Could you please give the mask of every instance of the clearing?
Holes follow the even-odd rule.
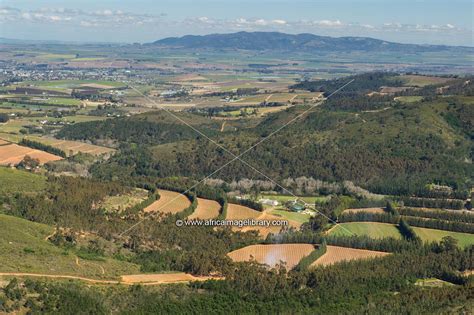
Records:
[[[267,265],[272,268],[279,264],[284,263],[287,270],[289,270],[295,267],[303,257],[307,256],[315,249],[314,245],[308,244],[272,244],[268,245],[251,245],[228,253],[228,256],[235,262],[239,262],[255,260],[256,262]]]
[[[108,196],[100,203],[100,207],[102,207],[107,211],[112,212],[116,211],[120,212],[136,205],[142,202],[148,198],[148,191],[144,189],[134,188],[129,192],[125,194],[114,196]]]

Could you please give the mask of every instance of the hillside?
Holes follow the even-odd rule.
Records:
[[[29,221],[19,218],[0,214],[0,262],[0,272],[20,272],[69,275],[83,276],[97,278],[106,278],[117,277],[123,274],[137,273],[139,269],[137,265],[109,258],[93,261],[80,259],[73,250],[69,251],[65,248],[58,247],[46,240],[48,236],[52,234],[55,229],[50,226]]]
[[[156,41],[147,45],[153,45],[159,47],[184,48],[191,49],[219,49],[263,50],[302,51],[310,52],[323,51],[389,51],[410,52],[447,51],[453,49],[452,47],[436,45],[424,45],[402,44],[364,37],[336,37],[321,36],[310,34],[297,34],[297,35],[274,32],[240,32],[228,34],[213,34],[201,36],[189,35],[181,37],[171,37]],[[471,50],[472,48],[463,47],[462,49]]]
[[[468,118],[471,108],[463,97],[442,97],[430,101],[409,104],[388,102],[386,110],[364,111],[337,110],[337,104],[329,103],[331,108],[317,108],[273,136],[268,140],[246,153],[244,159],[270,177],[280,181],[289,177],[295,178],[301,176],[311,177],[329,181],[349,180],[379,193],[406,193],[435,180],[461,189],[468,185],[472,164],[467,162],[471,157],[472,143],[468,140],[473,130]],[[198,137],[189,127],[181,126],[177,130],[187,130],[186,137],[170,132],[167,139],[157,139],[155,135],[128,128],[130,122],[134,123],[143,120],[143,115],[128,119],[111,121],[117,126],[118,133],[108,133],[112,139],[143,144],[136,148],[124,150],[105,163],[99,164],[94,169],[97,175],[109,178],[122,175],[185,176],[198,178],[209,174],[232,159],[231,155],[202,137]],[[198,128],[235,154],[239,154],[292,119],[305,111],[308,107],[296,106],[284,111],[270,115],[256,127],[217,134],[206,131],[207,123]],[[104,122],[83,123],[64,129],[60,134],[67,137],[93,140],[97,137],[104,137],[102,133],[88,134],[95,129],[102,130]],[[215,177],[229,180],[241,178],[262,178],[252,169],[237,160],[232,165],[221,170]],[[171,128],[165,124],[155,122],[153,129]]]

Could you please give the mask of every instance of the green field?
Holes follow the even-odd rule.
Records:
[[[34,192],[39,191],[45,188],[46,184],[46,178],[41,175],[31,173],[26,171],[22,171],[5,167],[0,167],[0,194],[9,194],[17,192]]]
[[[443,237],[450,236],[458,240],[458,245],[461,247],[466,247],[470,245],[474,244],[474,234],[456,232],[440,230],[423,228],[417,227],[413,227],[415,232],[423,241],[428,242],[432,242],[434,241],[439,242]]]
[[[306,214],[299,213],[287,211],[285,210],[270,210],[269,213],[279,216],[283,217],[285,219],[293,221],[300,223],[304,223],[309,221],[310,215]]]
[[[344,236],[348,236],[357,235],[357,236],[366,235],[372,238],[382,238],[391,237],[401,239],[401,235],[399,231],[395,225],[382,223],[366,222],[349,222],[347,223],[342,223],[333,228],[330,232],[330,235]]]
[[[47,236],[53,233],[53,228],[49,226],[32,222],[22,219],[10,216],[0,214],[0,272],[17,272],[51,274],[69,275],[73,275],[96,278],[117,278],[121,275],[139,273],[139,268],[137,265],[107,258],[102,261],[92,261],[80,259],[76,261],[76,257],[72,251],[67,251],[52,244],[46,240]]]
[[[381,238],[390,237],[401,238],[399,231],[395,225],[375,222],[349,222],[347,223],[342,223],[335,227],[330,231],[330,235],[336,235],[351,236],[352,234],[359,235],[366,235],[373,238]],[[442,238],[446,236],[450,236],[458,240],[458,245],[461,247],[465,247],[474,244],[474,234],[463,233],[441,230],[431,229],[416,227],[412,227],[417,235],[425,242],[441,241]]]

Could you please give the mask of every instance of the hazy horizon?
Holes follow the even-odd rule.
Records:
[[[1,0],[0,5],[0,37],[23,40],[33,40],[87,42],[146,43],[169,37],[177,37],[185,35],[202,35],[214,33],[232,33],[242,31],[275,31],[292,34],[305,33],[332,37],[351,36],[368,37],[402,43],[474,46],[472,18],[473,5],[471,1],[460,0],[450,1],[419,1],[413,2],[405,0],[394,3],[386,0],[380,1],[369,0],[359,1],[340,0],[334,1],[281,0],[239,1],[233,0],[223,1],[209,0],[197,1],[184,0],[155,2],[146,0],[130,1],[70,1],[48,0],[41,1],[25,0]]]

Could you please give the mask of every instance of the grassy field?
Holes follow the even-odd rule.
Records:
[[[282,218],[300,223],[304,223],[309,221],[310,215],[306,214],[299,213],[287,211],[285,210],[270,210],[269,213],[277,216],[281,216]]]
[[[382,223],[366,222],[350,222],[348,223],[342,223],[333,228],[330,232],[330,235],[346,236],[357,235],[366,235],[372,238],[382,238],[391,237],[401,239],[401,235],[399,231],[395,225]]]
[[[104,261],[90,261],[77,258],[74,253],[55,246],[45,239],[53,232],[53,228],[49,226],[32,222],[22,219],[10,216],[0,214],[0,272],[20,272],[49,274],[76,275],[95,278],[118,278],[124,274],[132,274],[140,272],[137,265],[121,261],[105,258]]]
[[[352,235],[351,232],[356,235],[366,235],[373,238],[379,238],[390,237],[401,238],[401,235],[395,225],[382,223],[370,222],[350,222],[348,223],[342,223],[335,227],[330,231],[330,235],[343,235],[348,236]],[[461,247],[465,247],[474,244],[474,234],[464,233],[416,227],[412,227],[417,235],[425,242],[441,241],[442,238],[446,236],[450,236],[458,240],[458,245]]]
[[[415,232],[423,241],[428,242],[436,241],[439,242],[443,237],[450,236],[458,240],[458,245],[463,248],[468,246],[474,244],[474,234],[464,233],[432,229],[423,228],[417,227],[413,227]]]
[[[394,99],[402,103],[412,103],[420,101],[423,99],[423,96],[399,96]]]
[[[22,171],[5,167],[0,167],[0,175],[1,181],[0,190],[0,194],[8,194],[18,192],[32,192],[39,191],[45,188],[46,184],[46,179],[44,176],[24,171]]]

